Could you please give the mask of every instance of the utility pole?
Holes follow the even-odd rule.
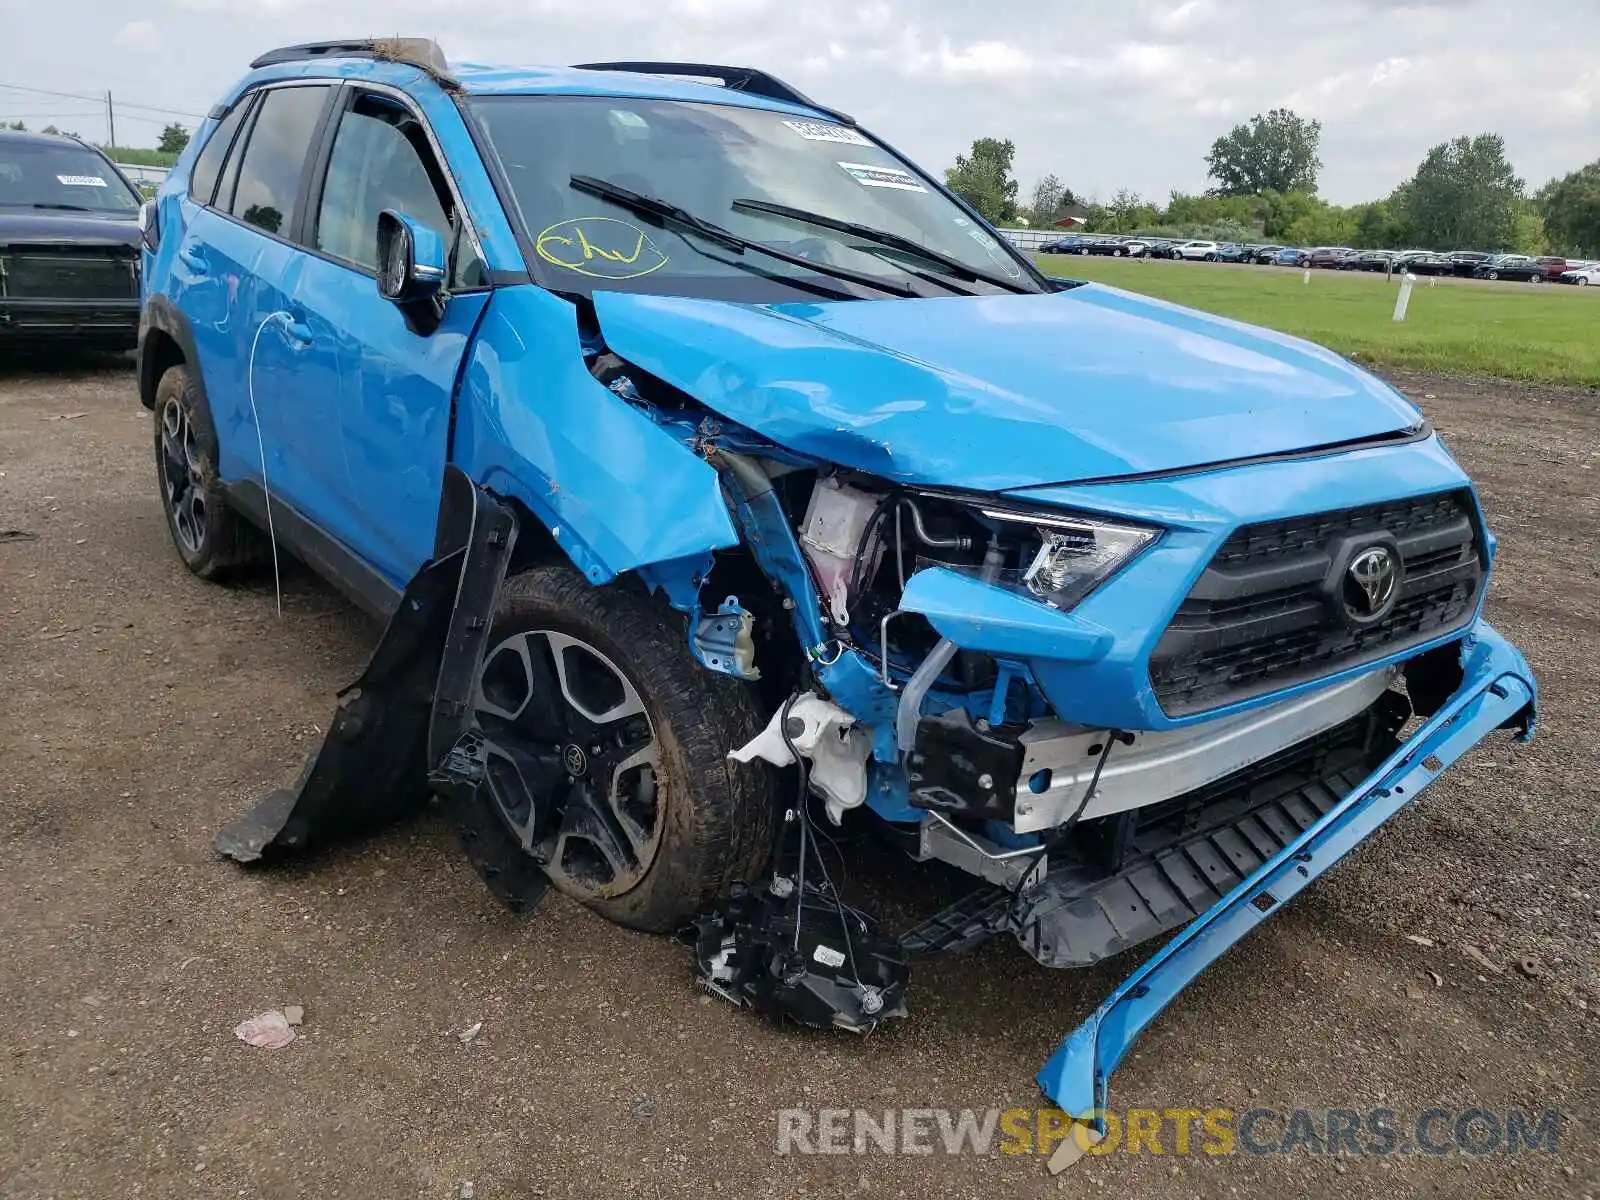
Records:
[[[116,140],[114,118],[114,110],[111,91],[107,88],[106,95],[106,107],[108,127],[109,146],[116,147]]]

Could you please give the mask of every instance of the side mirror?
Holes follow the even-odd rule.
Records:
[[[139,210],[138,223],[144,247],[152,253],[159,251],[160,238],[159,213],[157,203],[153,198],[143,201]]]
[[[387,209],[380,212],[377,223],[378,270],[377,287],[382,297],[398,304],[409,304],[433,299],[443,287],[446,273],[447,253],[443,238],[432,229],[395,210]]]

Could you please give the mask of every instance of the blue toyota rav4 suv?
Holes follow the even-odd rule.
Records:
[[[1039,1082],[1070,1113],[1090,1114],[1125,1048],[1187,981],[1498,727],[1531,735],[1535,686],[1521,657],[1481,616],[1495,545],[1471,485],[1420,414],[1388,385],[1313,344],[1106,287],[1044,277],[942,184],[853,122],[755,69],[655,62],[512,70],[447,63],[430,42],[319,43],[269,52],[216,108],[146,214],[139,386],[152,415],[159,490],[182,562],[213,580],[291,551],[388,623],[371,663],[295,788],[274,793],[218,840],[237,859],[268,857],[368,823],[432,793],[444,798],[486,883],[519,907],[550,883],[615,920],[653,930],[693,925],[700,980],[725,996],[816,1023],[860,1030],[899,1011],[907,958],[1010,933],[1044,965],[1080,966],[1162,933],[1170,940],[1061,1045]],[[946,863],[968,884],[951,905],[894,938],[838,898],[818,838],[851,811],[916,860]],[[778,768],[794,764],[799,800],[784,800]]]

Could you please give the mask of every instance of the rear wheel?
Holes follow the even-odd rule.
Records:
[[[1123,257],[1125,251],[1119,248],[1113,250],[1113,257]]]
[[[1543,283],[1543,276],[1536,273],[1530,276],[1529,282],[1534,284]]]
[[[749,878],[763,867],[771,847],[776,809],[769,768],[730,762],[725,755],[754,736],[763,722],[745,685],[699,668],[687,651],[681,619],[643,595],[620,588],[595,588],[569,567],[545,565],[506,582],[475,696],[476,717],[487,744],[487,784],[457,817],[471,859],[492,889],[517,907],[533,873],[542,871],[557,888],[618,923],[660,933],[679,927],[736,879]]]
[[[161,498],[173,544],[189,570],[203,579],[220,580],[240,569],[256,565],[263,559],[264,538],[248,521],[227,506],[217,474],[217,440],[209,411],[186,364],[170,367],[158,382],[154,402],[154,448]]]
[[[1499,271],[1491,270],[1486,273],[1486,278],[1492,281],[1497,281],[1500,277]]]

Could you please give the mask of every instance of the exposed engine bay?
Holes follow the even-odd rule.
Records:
[[[936,614],[907,604],[908,584],[921,572],[945,572],[991,593],[1064,613],[1160,537],[1154,528],[911,486],[807,461],[711,415],[683,394],[603,353],[593,363],[598,379],[660,423],[679,426],[698,454],[717,466],[755,561],[719,553],[690,599],[684,588],[673,602],[691,609],[690,645],[701,665],[760,685],[774,715],[765,730],[729,757],[800,768],[800,796],[789,810],[789,827],[805,827],[808,794],[836,827],[854,808],[871,808],[881,835],[917,861],[938,860],[972,876],[972,892],[902,934],[897,944],[909,955],[962,949],[1006,931],[1043,963],[1083,966],[1193,919],[1245,873],[1317,820],[1347,787],[1394,745],[1394,733],[1408,713],[1392,669],[1380,669],[1305,696],[1176,730],[1098,728],[1060,719],[1022,657],[964,647],[935,627]],[[842,967],[803,957],[826,930],[879,945],[827,883],[796,901],[793,862],[767,884],[753,881],[700,923],[695,965],[701,985],[729,999],[802,1021],[860,1030],[895,1010],[874,1008],[893,956],[868,955],[874,975],[839,980]],[[710,613],[701,608],[700,592],[727,597]],[[802,838],[797,872],[803,879],[808,847]]]

